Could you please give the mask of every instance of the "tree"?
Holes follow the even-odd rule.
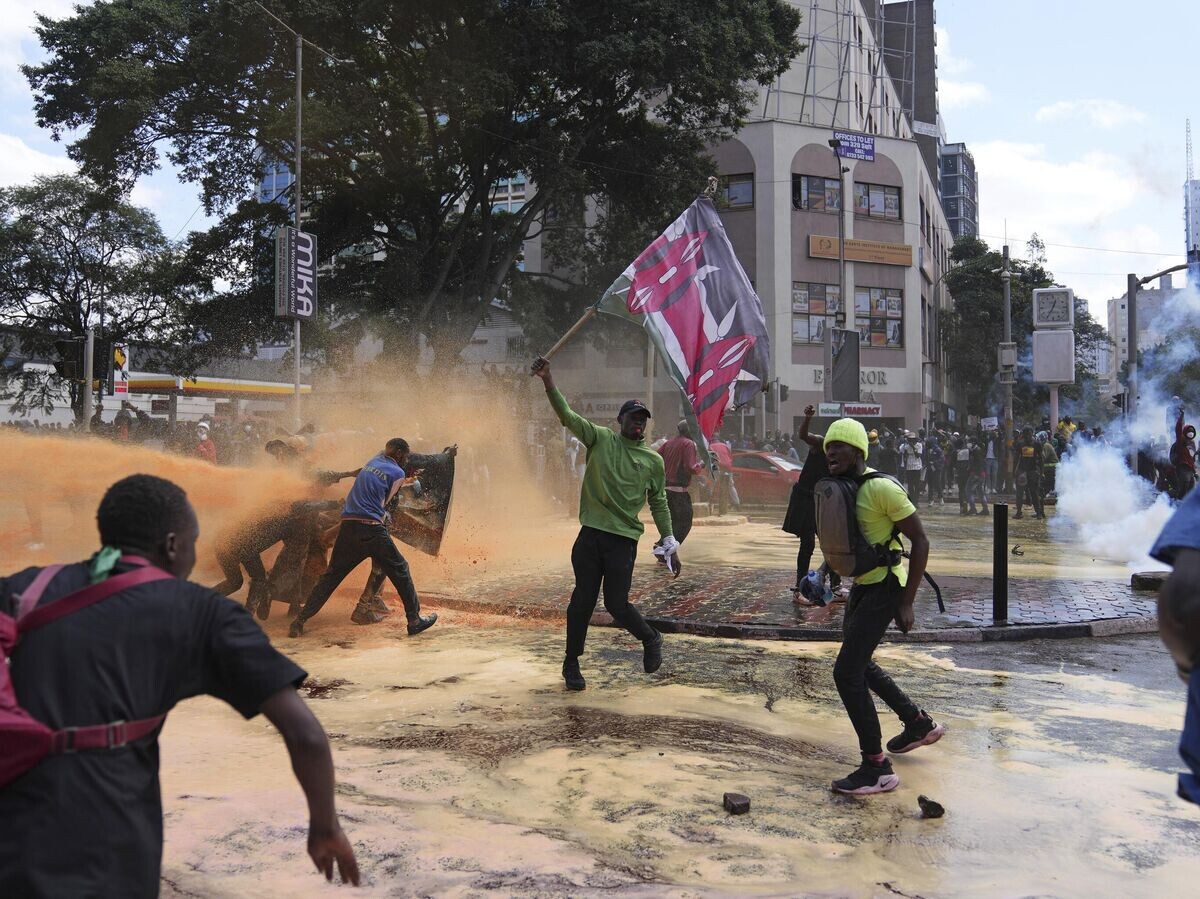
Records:
[[[97,327],[103,340],[115,343],[138,341],[181,343],[188,332],[184,312],[186,304],[197,296],[196,283],[184,275],[186,268],[179,252],[165,239],[152,213],[120,200],[81,177],[62,175],[40,178],[30,185],[0,190],[0,325],[8,336],[6,356],[19,346],[22,355],[55,359],[63,345],[80,347],[89,326]],[[3,386],[13,412],[51,411],[59,397],[66,393],[78,420],[82,413],[83,381],[51,372],[6,370]]]
[[[365,326],[382,335],[393,354],[411,354],[418,334],[430,338],[440,359],[456,357],[497,296],[506,295],[514,306],[568,319],[579,300],[547,290],[555,276],[515,275],[525,240],[540,234],[565,283],[600,283],[621,269],[696,193],[712,170],[705,148],[738,127],[750,110],[754,84],[771,82],[798,52],[799,12],[782,0],[366,0],[266,0],[273,12],[337,59],[307,47],[304,70],[304,206],[335,276],[322,282],[324,324],[317,345],[356,340]],[[193,249],[236,288],[227,306],[213,306],[212,335],[247,311],[259,330],[271,328],[268,289],[253,273],[261,267],[262,236],[287,210],[248,200],[265,158],[292,159],[294,43],[292,35],[248,0],[130,0],[81,7],[62,21],[41,17],[38,32],[49,59],[24,70],[35,92],[38,121],[59,137],[81,130],[68,153],[102,184],[126,184],[157,167],[163,152],[201,189],[207,209],[225,216]],[[502,178],[528,177],[531,193],[519,209],[493,210],[493,191]]]
[[[958,265],[945,276],[946,285],[954,300],[954,309],[943,317],[941,335],[947,371],[963,395],[967,408],[973,415],[1001,410],[1002,392],[996,379],[998,346],[1003,336],[1003,287],[999,273],[1003,265],[1003,256],[976,237],[961,237],[951,250],[951,260]],[[1048,404],[1048,387],[1032,382],[1032,291],[1056,285],[1052,274],[1045,269],[1044,245],[1036,234],[1027,245],[1029,259],[1010,259],[1013,343],[1017,346],[1019,364],[1013,396],[1015,418],[1040,421]],[[1077,297],[1075,313],[1076,383],[1060,387],[1060,395],[1067,400],[1078,400],[1095,392],[1095,377],[1084,364],[1108,338],[1105,329],[1092,318],[1085,301]]]

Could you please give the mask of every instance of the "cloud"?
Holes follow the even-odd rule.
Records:
[[[1060,101],[1040,107],[1034,115],[1034,120],[1039,123],[1052,122],[1081,118],[1100,128],[1111,129],[1124,125],[1141,122],[1146,119],[1146,115],[1139,110],[1115,100],[1093,98],[1080,100]]]
[[[62,155],[52,155],[36,149],[17,136],[0,133],[0,187],[28,183],[37,175],[47,175],[75,171],[74,163]]]
[[[1152,273],[1182,259],[1182,240],[1177,195],[1165,196],[1148,187],[1143,171],[1128,157],[1100,151],[1083,152],[1073,158],[1057,159],[1048,156],[1044,145],[1006,141],[988,141],[969,144],[977,165],[980,196],[981,233],[994,246],[1006,232],[1015,255],[1024,255],[1024,243],[1034,231],[1047,243],[1048,267],[1060,280],[1091,301],[1093,314],[1105,321],[1103,301],[1124,292],[1126,272]],[[1077,248],[1102,248],[1106,251]]]
[[[36,14],[40,13],[57,19],[71,14],[75,0],[5,0],[4,15],[0,17],[0,95],[28,95],[28,86],[18,67],[22,64],[34,62],[42,57],[42,49],[34,32],[37,23]]]
[[[951,51],[949,33],[944,27],[936,26],[935,33],[937,50],[938,82],[938,96],[940,109],[946,111],[965,108],[990,101],[990,92],[984,84],[976,81],[962,80],[958,77],[967,74],[973,65],[969,60],[955,56]]]
[[[964,108],[986,102],[990,99],[990,93],[984,84],[977,82],[962,82],[947,80],[939,80],[938,86],[939,108],[946,111]]]

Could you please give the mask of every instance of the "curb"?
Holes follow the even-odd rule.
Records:
[[[1157,616],[1135,616],[1078,623],[996,625],[985,627],[919,628],[905,634],[890,628],[882,640],[897,643],[1002,642],[1048,639],[1098,638],[1158,632]],[[663,633],[730,639],[826,642],[841,642],[843,633],[837,628],[810,628],[782,625],[715,622],[647,616],[646,621]],[[558,622],[565,621],[565,608],[551,608],[541,605],[504,604],[459,599],[429,592],[421,597],[428,605],[461,611]],[[615,627],[615,621],[605,612],[596,612],[590,623],[595,626]]]

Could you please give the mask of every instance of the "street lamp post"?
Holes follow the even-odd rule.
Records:
[[[303,38],[298,31],[295,35],[295,103],[296,107],[295,120],[294,169],[294,227],[298,233],[301,228],[302,193],[301,188],[302,140],[302,62]],[[293,411],[295,431],[301,427],[301,332],[299,316],[293,319],[294,388]]]

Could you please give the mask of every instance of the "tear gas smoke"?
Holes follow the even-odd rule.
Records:
[[[1057,512],[1078,528],[1078,540],[1096,557],[1125,563],[1135,570],[1163,568],[1161,564],[1150,559],[1148,554],[1154,540],[1173,511],[1172,503],[1163,495],[1157,495],[1147,482],[1131,473],[1117,447],[1082,443],[1057,467]]]

